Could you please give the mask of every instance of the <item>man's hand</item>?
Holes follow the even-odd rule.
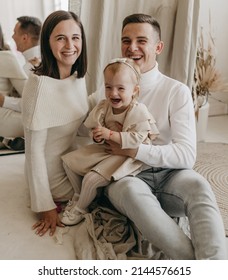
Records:
[[[46,211],[41,213],[41,219],[33,225],[32,229],[37,231],[34,232],[38,235],[42,236],[50,229],[49,235],[52,236],[54,233],[56,229],[56,226],[64,227],[60,220],[57,212],[56,209],[51,209],[53,210]]]
[[[110,154],[117,155],[121,155],[130,157],[134,159],[138,151],[138,147],[137,149],[121,149],[120,145],[112,141],[106,141],[107,144],[106,147],[105,151]]]

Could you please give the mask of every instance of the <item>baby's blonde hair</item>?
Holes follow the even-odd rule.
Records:
[[[133,59],[127,58],[115,58],[110,61],[104,69],[103,73],[105,73],[106,70],[109,69],[111,70],[113,74],[117,73],[121,68],[124,65],[128,66],[131,69],[135,76],[136,84],[139,84],[140,78],[141,73],[140,70],[139,66],[135,63]]]

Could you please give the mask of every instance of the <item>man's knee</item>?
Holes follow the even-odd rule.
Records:
[[[106,191],[105,191],[107,196],[112,199],[112,198],[119,197],[117,198],[124,197],[125,197],[126,193],[130,192],[131,184],[129,184],[129,181],[127,177],[124,178],[119,180],[111,183],[106,189]]]
[[[128,197],[133,195],[141,191],[143,187],[140,185],[144,185],[145,183],[139,179],[135,177],[131,177],[129,176],[121,179],[110,184],[107,190],[108,195],[111,196],[116,196],[120,197],[120,196],[125,199]]]
[[[153,196],[151,191],[148,185],[140,179],[136,177],[132,177],[128,176],[118,181],[112,183],[106,188],[105,192],[111,203],[120,211],[126,213],[128,208],[135,207],[141,207],[141,204],[143,204],[143,199],[147,200],[150,198],[149,197]]]
[[[183,199],[185,202],[185,204],[192,205],[201,205],[204,203],[209,203],[213,202],[214,203],[216,201],[215,196],[212,189],[210,184],[203,176],[198,173],[193,171],[193,172],[188,174],[183,182],[185,183],[185,187],[184,188],[182,184],[183,190],[181,191]]]
[[[198,196],[205,196],[205,195],[209,197],[214,197],[214,194],[211,187],[210,183],[201,175],[196,172],[195,173],[191,183],[192,193],[197,195]]]

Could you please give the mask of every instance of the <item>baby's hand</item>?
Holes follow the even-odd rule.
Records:
[[[109,140],[110,136],[110,130],[104,127],[99,127],[101,126],[97,127],[92,130],[93,134],[93,137],[96,142],[100,142],[104,140],[105,138],[105,140]]]

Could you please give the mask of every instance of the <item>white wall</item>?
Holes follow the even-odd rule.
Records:
[[[201,0],[200,21],[199,19],[200,24],[204,29],[207,33],[209,30],[209,13],[211,13],[211,27],[212,35],[215,41],[217,57],[216,56],[217,62],[217,68],[222,75],[223,78],[228,82],[228,34],[227,30],[228,24],[228,0]],[[221,113],[227,113],[228,99],[228,93],[219,93],[213,94],[213,98],[214,97],[227,104],[224,107],[221,102],[217,103],[216,107],[221,107]],[[210,99],[210,103],[214,104],[214,100]]]

